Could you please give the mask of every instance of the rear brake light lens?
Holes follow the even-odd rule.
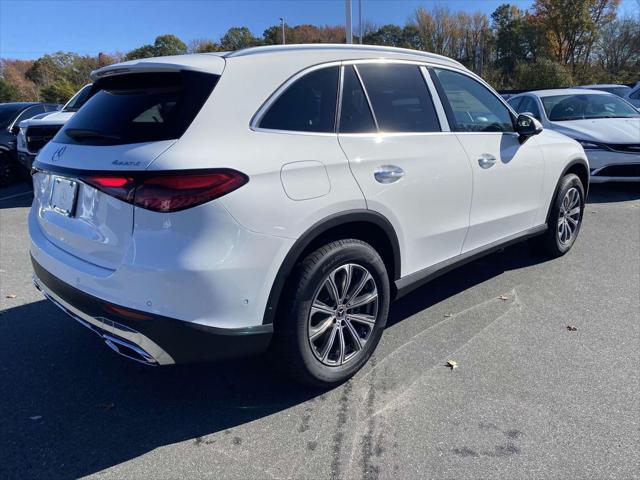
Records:
[[[91,176],[82,179],[84,182],[109,195],[129,203],[133,203],[133,197],[135,186],[136,186],[135,181],[132,177],[100,176]]]
[[[248,182],[248,177],[242,173],[228,169],[203,172],[199,171],[179,172],[158,175],[148,174],[134,177],[118,176],[92,176],[81,179],[86,183],[114,197],[139,207],[158,212],[172,212],[182,210],[196,206],[218,198],[235,190]]]

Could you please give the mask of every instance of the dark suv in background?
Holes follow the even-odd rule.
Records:
[[[61,105],[51,103],[29,102],[14,102],[10,103],[0,103],[0,187],[8,185],[16,179],[17,166],[16,139],[19,129],[19,123],[24,120],[40,114],[56,111],[60,109]]]

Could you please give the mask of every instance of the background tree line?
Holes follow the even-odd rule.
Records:
[[[481,12],[453,11],[442,5],[431,9],[417,8],[405,26],[366,24],[363,34],[363,43],[411,48],[441,54],[456,59],[500,89],[527,89],[561,87],[595,82],[632,83],[640,79],[640,11],[637,17],[618,16],[619,0],[536,0],[527,12],[507,3],[500,6],[489,16]],[[0,101],[35,100],[63,102],[87,82],[92,70],[115,62],[156,56],[236,50],[247,47],[282,43],[280,24],[265,29],[261,37],[256,36],[246,27],[232,27],[219,39],[196,39],[186,43],[172,34],[158,36],[152,44],[143,45],[128,52],[91,56],[65,52],[45,55],[36,60],[0,59]],[[285,26],[286,43],[290,44],[303,43],[345,43],[345,30],[343,26],[306,25]]]

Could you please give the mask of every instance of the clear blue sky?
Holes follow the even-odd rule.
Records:
[[[152,43],[156,35],[172,32],[186,42],[200,38],[218,39],[231,26],[248,26],[256,36],[261,35],[265,28],[278,23],[281,16],[292,26],[303,23],[337,25],[345,22],[344,0],[57,0],[0,0],[0,57],[30,59],[58,51],[72,51],[83,54],[96,54],[100,52],[125,52],[146,43]],[[501,3],[513,3],[524,9],[533,4],[532,0],[363,0],[363,19],[378,25],[389,23],[404,24],[418,6],[447,5],[451,10],[482,11],[489,14]],[[621,12],[637,13],[636,0],[622,0]],[[354,8],[354,27],[357,19],[357,0],[353,0]]]

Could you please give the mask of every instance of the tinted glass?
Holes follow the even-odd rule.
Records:
[[[519,106],[523,99],[523,97],[518,97],[516,98],[510,99],[506,102],[517,112],[519,112]]]
[[[527,97],[523,97],[523,100],[517,110],[520,113],[530,112],[536,119],[540,120],[541,118],[539,109],[536,100],[529,96],[525,96]]]
[[[347,66],[344,71],[343,90],[340,117],[340,132],[347,133],[360,133],[375,132],[376,128],[375,123],[362,87],[353,67],[354,66]]]
[[[640,113],[634,108],[623,100],[616,96],[611,94],[579,94],[575,95],[559,95],[542,97],[542,102],[549,121],[561,121],[585,119],[610,118],[629,118],[640,117]]]
[[[313,71],[297,80],[278,97],[263,117],[259,125],[262,128],[282,130],[312,132],[323,132],[327,133],[335,131],[335,118],[339,71],[339,67],[329,67]]]
[[[418,66],[412,65],[388,64],[362,64],[357,66],[373,108],[380,130],[388,132],[428,132],[441,131],[435,108],[427,88],[426,83]]]
[[[23,120],[31,118],[36,115],[43,113],[45,113],[45,109],[44,105],[39,105],[31,107],[30,107],[20,114],[15,123],[17,125]]]
[[[10,104],[0,104],[0,128],[4,128],[8,127],[11,122],[15,119],[18,114],[24,107],[24,105],[18,105],[8,103]]]
[[[447,70],[434,69],[435,75],[441,86],[443,97],[452,130],[460,132],[510,132],[514,131],[511,114],[505,105],[488,89],[477,81],[463,74]]]
[[[102,79],[95,83],[91,95],[80,111],[76,113],[53,140],[60,143],[75,143],[89,145],[103,145],[126,144],[173,139],[179,138],[189,126],[212,91],[219,77],[199,72],[184,71],[173,73],[151,73],[119,75]]]
[[[73,112],[78,110],[88,99],[90,96],[92,85],[86,85],[72,97],[64,107],[62,111],[69,111]]]

